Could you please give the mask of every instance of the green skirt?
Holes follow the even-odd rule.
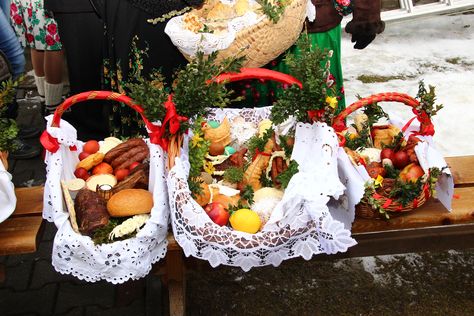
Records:
[[[341,25],[338,26],[326,32],[318,33],[309,33],[309,35],[312,45],[325,49],[332,50],[333,54],[330,60],[330,72],[336,86],[336,90],[338,101],[338,105],[337,114],[345,108],[345,102],[342,71],[341,60]],[[281,84],[273,82],[261,82],[256,81],[252,82],[241,82],[231,87],[237,91],[241,91],[240,94],[244,96],[245,100],[238,104],[238,107],[256,107],[272,105],[278,99],[278,95],[282,88]],[[283,59],[286,54],[283,54],[264,67],[270,69],[284,73],[289,73],[289,70]],[[287,52],[298,53],[296,46],[291,46]]]

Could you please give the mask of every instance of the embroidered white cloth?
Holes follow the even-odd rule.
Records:
[[[76,233],[71,226],[68,213],[63,200],[60,181],[72,179],[75,166],[78,161],[78,154],[82,149],[84,143],[78,140],[76,130],[67,121],[61,120],[59,129],[51,127],[51,115],[47,119],[47,132],[58,139],[61,148],[55,153],[46,152],[45,161],[47,165],[47,179],[45,184],[43,217],[49,221],[54,222],[58,230],[54,239],[52,258],[52,263],[57,272],[64,274],[71,274],[80,279],[92,282],[103,280],[116,284],[125,282],[130,279],[138,279],[146,276],[150,271],[153,264],[165,256],[167,248],[167,232],[169,217],[169,212],[164,163],[164,153],[160,146],[151,144],[147,138],[146,142],[150,150],[150,161],[149,190],[153,193],[154,205],[151,211],[151,217],[135,237],[109,244],[94,245],[90,237]],[[77,151],[71,151],[70,146],[76,146]]]
[[[296,257],[302,257],[309,260],[314,254],[344,252],[357,243],[350,236],[350,230],[345,228],[343,223],[333,219],[327,206],[330,196],[336,198],[343,193],[344,187],[339,180],[337,172],[337,154],[338,144],[336,135],[331,127],[318,123],[313,125],[298,124],[293,159],[298,160],[300,172],[293,177],[281,201],[272,214],[269,221],[260,232],[253,234],[235,231],[228,227],[221,227],[213,223],[203,209],[192,199],[187,182],[189,168],[187,145],[189,138],[185,138],[181,156],[175,159],[175,166],[169,171],[168,182],[172,226],[175,238],[186,255],[206,260],[214,267],[221,265],[237,266],[248,272],[252,267],[269,265],[278,266],[282,261]],[[270,108],[236,110],[232,109],[217,109],[209,117],[220,121],[226,116],[230,119],[238,115],[243,117],[250,122],[258,122],[264,118],[269,118]],[[313,156],[309,159],[305,159],[309,153]]]
[[[6,169],[2,162],[0,160],[0,223],[7,219],[14,211],[16,206],[17,199],[15,194],[14,185],[12,182],[12,177],[10,173]]]

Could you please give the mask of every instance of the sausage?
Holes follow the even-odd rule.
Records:
[[[112,167],[115,169],[121,169],[117,167],[126,163],[124,162],[130,161],[127,167],[132,163],[135,161],[140,161],[142,160],[149,155],[149,150],[147,146],[146,145],[144,146],[138,146],[131,148],[117,157],[113,160],[111,162]],[[145,153],[145,154],[144,158],[140,159],[140,160],[134,157],[141,153]]]
[[[104,161],[110,164],[113,160],[122,154],[133,148],[137,146],[145,146],[146,148],[146,143],[140,138],[132,138],[118,145],[109,151],[107,153],[104,158]]]
[[[127,159],[117,166],[116,169],[124,169],[129,167],[132,163],[137,161],[140,162],[144,160],[145,158],[149,157],[149,151],[147,147],[146,150],[142,150],[135,153],[129,157],[127,155]],[[115,167],[113,164],[112,166],[115,168]]]

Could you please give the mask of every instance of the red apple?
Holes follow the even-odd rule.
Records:
[[[213,202],[208,204],[207,204],[204,209],[213,222],[220,226],[222,226],[227,225],[229,217],[229,214],[221,203],[217,202]]]
[[[81,152],[79,155],[79,160],[81,160],[81,161],[90,155],[89,153],[85,152]]]
[[[75,170],[74,175],[78,178],[82,178],[85,182],[89,177],[90,176],[88,172],[85,168],[80,167]]]
[[[130,164],[129,169],[130,171],[133,170],[133,169],[141,164],[140,162],[134,162]]]
[[[392,149],[388,148],[383,148],[380,155],[381,160],[386,159],[386,158],[391,160],[393,159],[394,151]]]
[[[416,182],[420,177],[424,175],[424,172],[420,165],[419,165],[415,163],[411,163],[408,165],[400,172],[399,177],[403,182]]]
[[[409,164],[410,161],[409,158],[408,154],[404,151],[399,151],[395,153],[394,154],[392,160],[394,167],[398,169],[402,169]]]
[[[129,169],[117,169],[114,174],[117,180],[117,181],[121,181],[126,178],[129,174],[130,173]]]
[[[111,165],[105,162],[101,162],[92,169],[92,173],[93,175],[100,174],[113,174],[113,169]]]
[[[90,140],[86,142],[83,147],[83,151],[89,153],[89,154],[93,154],[97,152],[98,151],[100,147],[99,143],[95,140]]]

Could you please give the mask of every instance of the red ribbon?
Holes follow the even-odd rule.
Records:
[[[417,198],[414,198],[413,203],[413,208],[417,208],[418,206],[418,204],[419,202]]]
[[[252,160],[253,162],[259,155],[268,156],[266,157],[271,157],[271,154],[264,152],[261,151],[257,148],[256,147],[255,153]]]
[[[168,140],[165,136],[166,132],[166,126],[169,125],[169,133],[172,135],[176,134],[179,130],[180,126],[180,123],[189,120],[186,117],[178,115],[174,102],[172,100],[172,95],[169,95],[167,100],[164,105],[166,110],[166,114],[161,126],[154,126],[152,123],[147,126],[150,130],[150,140],[152,143],[160,145],[166,152],[168,148]]]
[[[56,153],[60,146],[59,147],[59,143],[57,139],[53,137],[45,130],[40,137],[40,141],[44,148],[47,150],[52,153]]]
[[[50,152],[55,153],[59,150],[60,146],[60,145],[57,139],[53,137],[45,130],[40,137],[40,141],[44,148]],[[69,146],[70,151],[77,151],[77,149],[76,145],[71,145],[73,146]]]
[[[385,208],[389,207],[392,203],[392,199],[387,199],[386,202],[381,206],[384,208]]]
[[[431,122],[427,114],[423,112],[419,115],[417,113],[416,109],[415,111],[414,109],[414,113],[418,115],[416,116],[411,119],[403,126],[402,131],[403,132],[405,132],[415,119],[419,119],[418,120],[421,124],[420,131],[418,132],[412,132],[412,134],[416,136],[417,135],[433,136],[435,132],[434,127],[434,126]]]
[[[322,109],[320,110],[312,110],[308,111],[308,115],[310,119],[310,120],[315,121],[320,120],[324,113],[324,110]]]

